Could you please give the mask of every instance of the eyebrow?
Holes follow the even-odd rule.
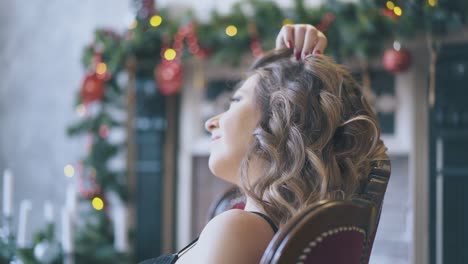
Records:
[[[234,87],[233,92],[232,90],[232,94],[233,96],[236,92],[245,93],[245,91],[241,89],[241,88],[245,81],[239,81]]]
[[[245,94],[247,92],[244,90],[239,88],[239,89],[236,90],[235,93],[238,92],[236,93],[241,93]]]
[[[234,91],[239,89],[243,85],[245,81],[243,80],[239,81],[235,84],[233,91],[234,89]]]

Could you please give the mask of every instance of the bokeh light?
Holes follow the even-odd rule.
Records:
[[[129,27],[129,29],[133,30],[134,29],[138,26],[138,22],[139,21],[135,20],[133,22]]]
[[[393,10],[395,6],[394,2],[390,1],[387,1],[386,3],[386,7],[391,10]]]
[[[155,15],[151,17],[150,22],[151,26],[155,27],[159,27],[157,26],[161,25],[162,21],[162,17],[158,15]]]
[[[164,57],[165,59],[170,61],[175,59],[175,58],[177,54],[175,50],[171,48],[167,49],[164,53]]]
[[[92,205],[95,210],[99,211],[103,209],[104,207],[104,203],[102,199],[98,197],[94,197],[92,201]]]
[[[287,18],[283,20],[282,23],[284,25],[290,25],[295,23],[290,19]]]
[[[227,26],[225,31],[228,36],[232,37],[236,35],[237,35],[238,30],[236,26],[232,25],[228,25],[230,26]]]
[[[81,104],[77,105],[77,106],[75,110],[78,116],[80,117],[84,117],[86,113],[86,108],[84,104]]]
[[[97,174],[97,172],[95,168],[91,167],[89,170],[89,177],[95,179]]]
[[[106,73],[107,69],[107,65],[105,63],[101,62],[97,64],[96,67],[96,73],[100,75],[102,75]]]
[[[393,10],[395,14],[395,15],[400,16],[402,15],[402,10],[399,6],[395,6]]]
[[[75,173],[75,170],[73,166],[69,164],[64,167],[64,172],[65,176],[69,177],[73,177]]]

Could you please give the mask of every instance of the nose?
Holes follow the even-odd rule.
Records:
[[[205,122],[205,127],[206,131],[211,132],[216,128],[219,128],[219,119],[220,115],[219,115],[212,117]]]

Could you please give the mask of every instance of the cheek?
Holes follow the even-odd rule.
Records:
[[[251,143],[253,139],[253,132],[255,128],[256,124],[255,119],[253,115],[253,111],[244,110],[240,113],[236,115],[226,115],[224,120],[220,120],[220,125],[223,127],[224,143],[237,153],[241,153],[244,155],[248,147]]]
[[[232,116],[226,115],[220,123],[220,127],[222,127],[222,138],[219,139],[211,143],[209,162],[209,168],[213,174],[223,179],[236,184],[238,183],[238,175],[241,163],[248,149],[249,145],[253,140],[252,133],[254,129],[254,124],[247,118],[242,119],[237,116]]]

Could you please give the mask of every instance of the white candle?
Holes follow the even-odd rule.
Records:
[[[128,250],[127,225],[127,218],[128,216],[126,207],[120,204],[116,204],[113,209],[114,229],[114,248],[115,248],[117,252],[127,252]]]
[[[75,187],[73,184],[69,184],[66,190],[66,207],[72,215],[74,215],[76,210],[77,202],[77,197]]]
[[[18,229],[17,240],[17,244],[18,248],[25,248],[27,244],[26,241],[26,236],[28,220],[29,211],[31,210],[32,204],[31,206],[31,201],[27,200],[23,200],[20,204],[19,217]]]
[[[11,172],[8,168],[4,171],[3,178],[3,216],[7,217],[11,217],[12,216],[13,198],[13,177]]]
[[[53,210],[53,206],[51,202],[47,200],[46,199],[44,206],[44,217],[47,224],[49,224],[53,223],[53,217],[54,213]]]
[[[68,208],[63,208],[61,213],[62,230],[61,237],[62,247],[65,254],[69,254],[73,253],[74,249],[73,236],[73,227],[70,215],[70,210],[69,212]]]

